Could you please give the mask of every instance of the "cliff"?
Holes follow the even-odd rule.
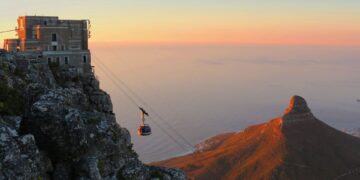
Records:
[[[133,150],[129,132],[117,124],[113,111],[110,96],[99,88],[99,83],[92,72],[79,77],[76,70],[70,68],[65,70],[36,61],[24,60],[19,61],[19,57],[7,54],[0,57],[0,179],[95,179],[149,179],[153,178],[172,179],[186,179],[181,171],[174,169],[156,167],[145,165],[139,160],[137,154]]]
[[[283,115],[268,122],[250,127],[240,132],[223,134],[210,139],[199,145],[200,149],[195,153],[159,162],[153,164],[171,167],[176,167],[185,171],[189,177],[196,179],[289,179],[354,179],[360,179],[360,139],[337,130],[327,125],[315,117],[307,105],[306,101],[302,97],[294,96],[291,100]]]

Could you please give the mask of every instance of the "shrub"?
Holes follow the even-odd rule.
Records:
[[[23,79],[25,78],[25,73],[21,70],[18,68],[16,68],[14,74],[15,75]]]
[[[162,173],[158,171],[152,171],[151,174],[151,179],[160,179],[160,180],[164,178]]]
[[[89,117],[87,120],[88,123],[91,124],[98,124],[100,122],[101,118],[99,117],[93,116],[95,117]]]
[[[1,82],[0,83],[0,114],[5,115],[18,115],[22,114],[23,110],[24,110],[25,102],[23,98],[19,92],[12,88],[8,87],[5,83]]]
[[[119,170],[116,175],[117,180],[126,180],[126,179],[122,174],[122,170]]]
[[[100,176],[104,176],[105,170],[105,161],[103,160],[98,160],[98,164],[97,164],[99,171],[99,173],[102,175]]]

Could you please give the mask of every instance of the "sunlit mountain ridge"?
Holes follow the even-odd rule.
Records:
[[[197,179],[207,179],[211,178],[222,179],[337,179],[358,179],[360,175],[360,139],[342,132],[331,127],[316,118],[308,107],[306,101],[302,98],[298,96],[291,97],[290,103],[283,116],[274,119],[269,122],[249,127],[240,132],[223,134],[210,139],[206,144],[202,144],[200,150],[195,153],[155,163],[153,164],[171,167],[177,167],[185,171],[189,177]]]

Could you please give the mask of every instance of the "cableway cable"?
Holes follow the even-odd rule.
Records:
[[[170,129],[188,146],[189,146],[188,148],[194,149],[193,145],[183,136],[172,126],[170,125],[168,121],[167,121],[144,100],[133,91],[124,81],[117,77],[117,75],[109,68],[103,63],[101,61],[97,56],[93,54],[93,56],[99,63],[97,64],[101,64],[106,71],[110,73],[124,88],[125,89],[136,99],[148,109],[156,116],[157,116],[160,121],[162,122]],[[148,118],[153,119],[151,116]]]
[[[149,108],[156,116],[170,128],[174,130],[175,134],[183,140],[187,145],[187,147],[183,147],[184,144],[180,143],[176,138],[171,135],[171,133],[168,133],[166,129],[161,126],[157,121],[149,116],[150,120],[159,128],[170,138],[180,147],[184,150],[186,151],[190,150],[187,148],[191,147],[190,151],[192,151],[196,148],[187,140],[179,133],[158,113],[147,103],[141,98],[123,81],[117,77],[115,73],[114,73],[103,63],[101,61],[98,57],[93,54],[92,56],[95,57],[96,61],[92,61],[96,64],[97,64],[101,71],[103,71],[106,76],[125,94],[129,99],[132,103],[138,107],[140,107],[136,101],[135,99],[136,99]],[[202,160],[195,156],[195,154],[190,154],[197,162],[201,162]],[[135,97],[135,98],[131,97],[125,90],[126,89],[129,91],[131,95]],[[117,82],[118,80],[125,88],[125,89],[121,87]],[[218,171],[219,170],[217,166],[215,164],[214,168]],[[213,171],[214,175],[216,175],[215,171],[214,173]],[[209,169],[212,171],[214,170]],[[111,73],[111,75],[108,74]]]
[[[120,86],[115,80],[103,67],[99,66],[98,66],[101,71],[113,82],[115,86],[119,88],[124,95],[131,101],[133,105],[137,107],[137,108],[140,107],[138,103]],[[186,151],[189,149],[184,148],[182,143],[180,142],[168,132],[167,133],[166,129],[161,126],[158,122],[153,119],[151,119],[154,124],[160,129],[171,139],[180,147],[184,150]],[[99,62],[94,61],[95,64],[99,65]]]
[[[0,35],[2,33],[4,33],[10,32],[17,31],[17,29],[11,29],[13,30],[8,30],[0,31]]]

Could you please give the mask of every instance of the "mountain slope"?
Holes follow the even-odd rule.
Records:
[[[133,149],[129,131],[118,124],[114,113],[110,96],[99,87],[99,82],[92,71],[88,68],[88,73],[78,74],[77,68],[71,67],[64,68],[39,60],[25,59],[17,54],[0,54],[0,180],[11,179],[42,179],[47,180],[51,179],[58,180],[78,179],[87,180],[131,179],[142,180],[155,178],[172,179],[186,179],[185,175],[180,170],[149,166],[142,163]]]
[[[307,105],[304,99],[298,96],[291,97],[290,103],[283,116],[272,120],[268,123],[252,126],[239,133],[228,134],[223,138],[221,143],[213,143],[214,146],[192,154],[163,161],[153,164],[171,167],[177,167],[184,170],[188,176],[197,179],[304,179],[334,179],[338,177],[344,179],[360,179],[358,168],[360,168],[360,139],[346,134],[327,125],[314,117]],[[215,136],[211,141],[217,141]]]

